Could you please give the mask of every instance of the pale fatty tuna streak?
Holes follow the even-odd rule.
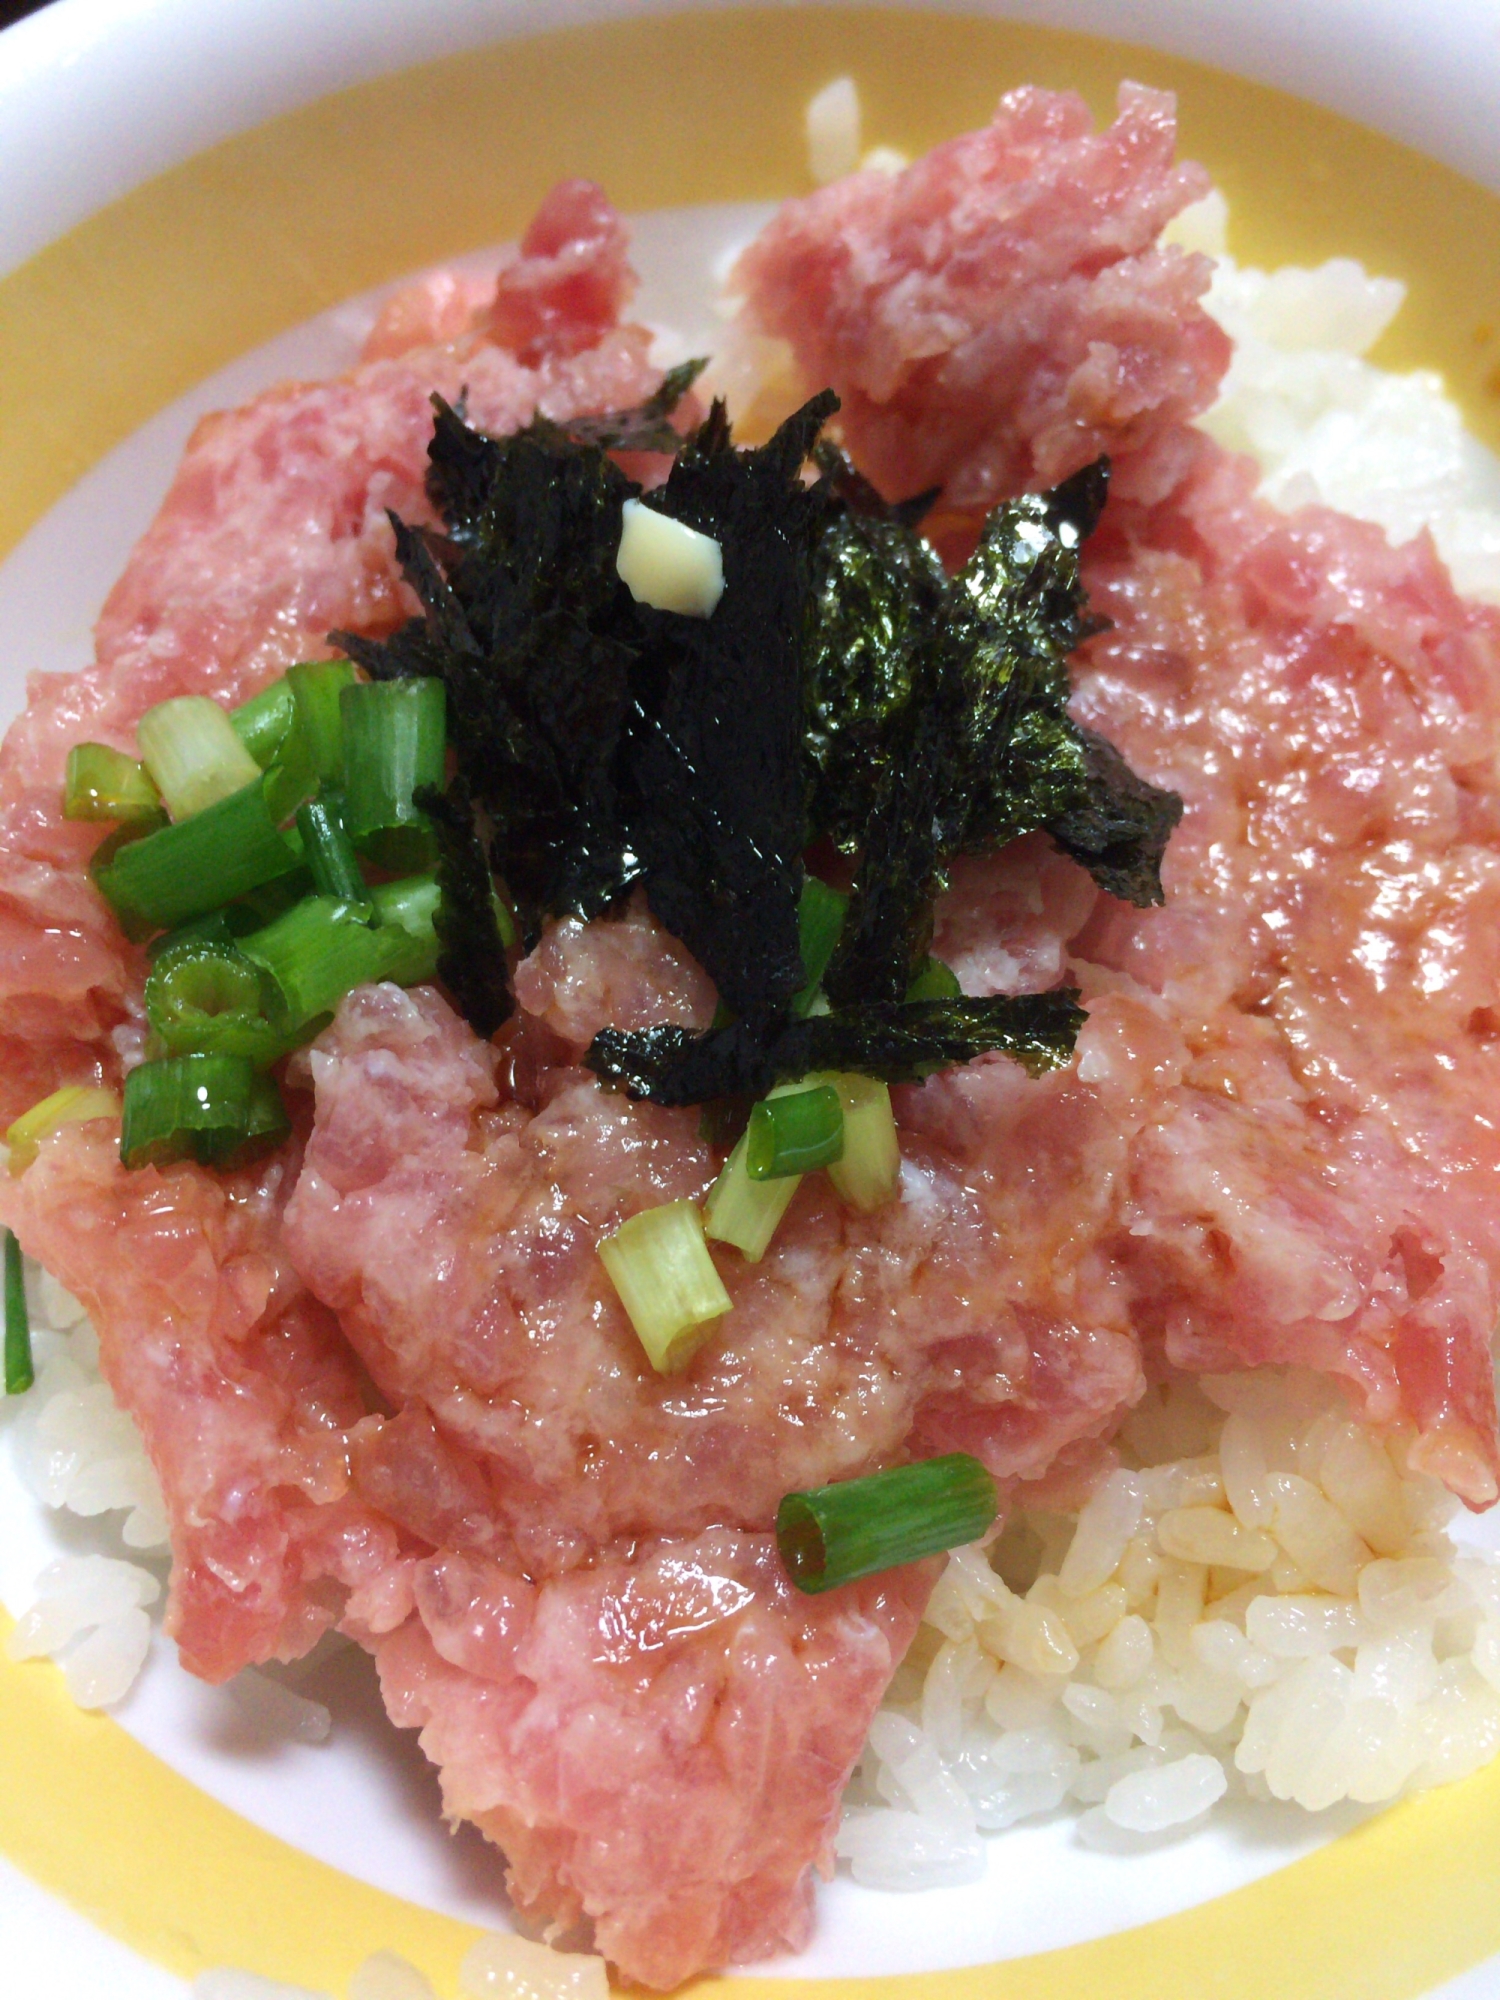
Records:
[[[902,1092],[903,1200],[862,1219],[810,1177],[762,1265],[720,1259],[736,1309],[685,1377],[652,1376],[594,1255],[596,1237],[645,1204],[704,1193],[716,1168],[695,1118],[606,1095],[577,1061],[595,1028],[711,1019],[712,987],[641,909],[552,928],[516,978],[523,1014],[490,1049],[433,992],[359,991],[299,1068],[307,1112],[284,1154],[241,1175],[121,1170],[107,1126],[65,1128],[0,1196],[0,1218],[91,1308],[111,1384],[144,1430],[173,1515],[173,1627],[187,1664],[211,1678],[304,1650],[335,1620],[372,1648],[393,1719],[420,1728],[452,1814],[473,1818],[506,1849],[516,1900],[541,1920],[591,1920],[600,1949],[651,1985],[806,1939],[811,1864],[828,1865],[842,1784],[930,1587],[923,1568],[808,1601],[786,1589],[767,1532],[780,1494],[915,1452],[975,1450],[1011,1489],[1076,1498],[1150,1371],[1295,1361],[1343,1376],[1373,1422],[1419,1427],[1418,1459],[1476,1505],[1494,1499],[1497,1456],[1488,1342],[1500,1265],[1500,1149],[1487,1114],[1500,1029],[1500,620],[1456,599],[1425,541],[1392,553],[1379,533],[1325,512],[1282,519],[1252,499],[1253,475],[1185,425],[1212,397],[1226,345],[1198,305],[1208,266],[1154,240],[1203,179],[1173,164],[1170,104],[1127,90],[1118,124],[1095,137],[1077,99],[1017,92],[992,124],[895,178],[862,174],[783,210],[741,265],[750,314],[842,394],[852,446],[893,495],[945,481],[941,535],[955,553],[992,499],[1112,452],[1115,494],[1087,558],[1093,604],[1114,622],[1081,659],[1077,711],[1188,805],[1167,859],[1168,908],[1141,914],[1109,900],[1039,837],[956,867],[935,943],[973,993],[1080,982],[1090,1013],[1075,1067],[1038,1084],[996,1059]],[[628,403],[654,385],[641,331],[617,324],[630,284],[619,223],[597,192],[574,182],[552,196],[492,295],[440,278],[391,302],[363,367],[341,382],[280,390],[199,430],[167,503],[107,606],[91,672],[37,684],[0,760],[0,1021],[12,1111],[65,1077],[116,1071],[142,974],[82,874],[92,835],[58,818],[63,752],[84,734],[122,744],[149,703],[191,689],[238,700],[340,625],[385,630],[406,610],[382,508],[419,518],[428,390],[459,391],[489,427]]]

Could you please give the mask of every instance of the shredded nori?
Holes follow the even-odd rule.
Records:
[[[706,620],[642,609],[645,640],[637,683],[636,724],[629,748],[626,817],[654,914],[686,944],[713,979],[725,1006],[739,1016],[773,1021],[802,985],[797,913],[808,834],[803,766],[803,629],[823,494],[802,484],[800,470],[837,399],[827,391],[787,419],[765,446],[736,451],[721,402],[675,460],[669,478],[646,504],[720,542],[726,583],[718,608]]]
[[[844,942],[825,984],[835,1002],[899,997],[928,950],[934,904],[954,853],[992,849],[1042,827],[1108,889],[1142,905],[1161,901],[1160,857],[1181,809],[1176,796],[1147,784],[1069,715],[1069,656],[1090,630],[1079,575],[1079,548],[1097,520],[1107,492],[1107,465],[1102,459],[1048,494],[1022,496],[992,512],[971,560],[950,580],[920,538],[889,517],[849,511],[831,525],[822,543],[809,658],[809,733],[814,827],[861,856]]]
[[[1082,1017],[1073,994],[911,1001],[905,996],[929,955],[934,909],[951,858],[1042,829],[1111,893],[1140,905],[1161,901],[1160,862],[1181,802],[1137,777],[1108,743],[1069,717],[1069,655],[1090,631],[1078,556],[1105,503],[1109,467],[1103,459],[1047,494],[1022,496],[994,511],[967,566],[951,578],[916,529],[933,494],[890,505],[819,431],[838,405],[831,391],[813,399],[758,450],[737,450],[721,405],[685,440],[669,420],[703,364],[676,369],[638,409],[488,438],[438,398],[427,488],[445,532],[395,525],[399,559],[425,611],[385,641],[334,636],[374,676],[439,675],[448,690],[450,733],[464,783],[438,811],[454,926],[443,974],[476,1027],[513,1006],[498,939],[485,933],[471,795],[495,829],[488,860],[504,879],[530,944],[546,915],[597,916],[640,881],[657,916],[700,960],[720,991],[720,1019],[705,1036],[674,1026],[600,1033],[586,1058],[599,1075],[666,1104],[743,1099],[811,1069],[855,1070],[897,1081],[1001,1049],[1035,1070],[1066,1060]],[[641,495],[609,451],[672,452],[672,471],[644,502],[719,542],[727,586],[711,618],[692,619],[637,604],[616,571],[624,500]],[[823,985],[835,1011],[799,1019],[798,907],[808,842],[824,836],[857,860],[853,897]],[[482,962],[466,985],[457,959],[471,949]]]
[[[708,364],[705,357],[686,361],[667,373],[653,395],[634,408],[602,415],[570,418],[561,426],[571,438],[610,451],[676,453],[684,442],[684,435],[668,420]]]
[[[862,1073],[894,1082],[914,1080],[987,1051],[1003,1051],[1036,1076],[1069,1061],[1084,1016],[1075,990],[1059,989],[1033,995],[869,1003],[785,1023],[768,1035],[741,1021],[700,1034],[681,1026],[665,1025],[634,1033],[608,1028],[596,1035],[583,1060],[599,1077],[624,1087],[629,1095],[668,1105],[689,1105],[720,1098],[760,1098],[776,1084],[821,1071]]]
[[[1161,867],[1168,841],[1183,812],[1181,797],[1141,780],[1109,741],[1081,724],[1072,724],[1082,755],[1084,787],[1079,801],[1048,818],[1047,831],[1058,847],[1081,864],[1107,892],[1140,908],[1162,903]]]
[[[494,897],[494,885],[485,848],[478,831],[468,789],[461,775],[454,776],[445,792],[429,786],[418,793],[415,801],[429,817],[437,847],[436,876],[440,894],[433,924],[441,947],[436,968],[469,1024],[481,1038],[488,1041],[510,1016],[516,1005]]]
[[[615,568],[624,501],[638,490],[599,447],[574,441],[544,418],[499,441],[472,430],[457,412],[435,397],[436,424],[430,449],[429,493],[447,523],[445,542],[395,521],[398,557],[426,612],[382,642],[337,633],[335,642],[376,678],[436,673],[446,684],[451,738],[468,785],[495,825],[492,858],[517,904],[526,941],[533,942],[545,913],[601,914],[640,872],[620,817],[616,766],[633,709],[632,680],[639,644],[635,607]]]

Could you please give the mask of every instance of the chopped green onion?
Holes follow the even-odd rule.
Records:
[[[42,1139],[65,1124],[118,1116],[121,1108],[118,1093],[100,1086],[72,1085],[60,1088],[34,1104],[11,1124],[4,1134],[4,1143],[8,1150],[10,1173],[18,1175],[35,1161]]]
[[[189,1157],[212,1162],[243,1142],[250,1127],[255,1071],[248,1057],[221,1054],[188,1054],[142,1063],[130,1072],[125,1083],[120,1155],[126,1168],[166,1164]]]
[[[88,865],[90,877],[96,887],[111,904],[117,921],[127,937],[138,943],[159,927],[149,918],[142,916],[110,894],[112,865],[125,848],[166,827],[168,823],[164,812],[153,822],[119,824],[108,833],[91,855]]]
[[[422,874],[379,885],[371,891],[377,925],[391,934],[382,940],[384,967],[379,976],[404,986],[422,983],[436,977],[439,948],[434,921],[440,902],[440,890],[433,874]]]
[[[267,1018],[260,969],[231,943],[205,940],[187,940],[157,956],[145,985],[144,1002],[149,1023],[169,1054],[214,1053],[247,1057],[257,1065],[266,1065],[288,1051],[287,1038]]]
[[[263,927],[282,915],[315,891],[310,870],[299,863],[290,873],[248,891],[224,910],[234,938]],[[289,844],[296,838],[294,829],[283,829]]]
[[[7,1229],[4,1233],[4,1389],[7,1396],[22,1394],[32,1387],[35,1380],[21,1248],[13,1232]]]
[[[216,946],[228,948],[233,946],[236,934],[227,911],[220,909],[190,921],[172,930],[159,934],[146,947],[146,956],[153,964],[165,955],[185,946]]]
[[[277,826],[283,826],[307,803],[317,796],[321,782],[316,760],[316,747],[305,733],[294,725],[288,733],[265,774],[265,786],[268,809]]]
[[[521,944],[521,935],[515,914],[497,884],[492,890],[491,898],[502,945],[507,952],[515,949]]]
[[[809,1491],[787,1494],[777,1511],[776,1534],[783,1562],[794,1585],[805,1594],[815,1594],[929,1555],[973,1542],[992,1526],[1000,1504],[994,1480],[980,1461],[966,1453],[955,1453]]]
[[[355,986],[388,979],[407,986],[432,978],[435,972],[438,947],[433,921],[440,894],[432,877],[419,877],[381,886],[371,896],[380,920],[372,929],[350,904],[327,896],[309,896],[266,927],[240,940],[239,951],[268,974],[274,990],[276,1023],[284,1035],[295,1035],[316,1017],[328,1014]]]
[[[259,779],[260,769],[232,726],[227,712],[216,702],[205,696],[182,696],[155,705],[142,716],[136,730],[142,758],[174,821],[183,821],[238,792]]]
[[[199,1141],[197,1156],[203,1164],[229,1170],[242,1165],[282,1141],[291,1128],[279,1088],[274,1077],[262,1070],[252,1079],[244,1123],[237,1131],[205,1134]]]
[[[384,977],[381,939],[345,901],[315,895],[304,899],[273,922],[241,940],[242,953],[265,971],[273,985],[277,1023],[289,1034],[314,1017],[329,1013],[352,988]]]
[[[338,786],[343,780],[344,762],[341,698],[344,690],[358,684],[353,664],[344,659],[330,659],[291,666],[286,677],[294,699],[295,727],[306,742],[322,784]]]
[[[280,742],[267,772],[268,802],[278,825],[294,815],[325,786],[341,782],[344,761],[340,700],[343,690],[355,684],[353,667],[346,661],[337,660],[294,666],[285,677],[292,699],[293,717],[291,726]]]
[[[805,877],[799,901],[799,942],[805,982],[791,1002],[791,1012],[800,1018],[807,1015],[819,993],[822,979],[840,936],[849,901],[849,897],[810,875]]]
[[[231,725],[259,766],[264,770],[273,762],[293,723],[295,708],[292,690],[285,676],[280,676],[259,693],[229,713]]]
[[[397,681],[361,683],[346,687],[341,694],[345,771],[344,823],[356,848],[379,866],[397,872],[430,865],[435,849],[427,818],[414,803],[414,793],[426,786],[443,787],[447,697],[442,682],[432,677]]]
[[[945,962],[929,955],[924,961],[909,985],[905,997],[908,1002],[955,999],[961,997],[962,991],[958,977]]]
[[[278,830],[266,804],[263,779],[257,771],[255,782],[187,819],[111,849],[112,835],[95,857],[91,872],[130,935],[139,936],[143,930],[173,927],[207,913],[293,871],[299,865],[296,852]]]
[[[685,1366],[732,1303],[708,1251],[701,1217],[695,1204],[681,1200],[640,1212],[599,1243],[598,1252],[654,1370],[671,1374]]]
[[[828,1079],[838,1090],[842,1105],[844,1142],[842,1157],[828,1168],[829,1177],[842,1199],[859,1211],[870,1212],[894,1198],[900,1171],[900,1147],[888,1087],[883,1081],[854,1074],[839,1074]]]
[[[759,1182],[800,1175],[832,1164],[842,1158],[845,1143],[842,1105],[838,1088],[827,1083],[776,1093],[752,1107],[747,1131],[746,1169],[751,1180]]]
[[[143,764],[108,746],[87,742],[70,747],[66,764],[63,805],[64,818],[72,820],[132,823],[161,819],[162,799]]]
[[[317,893],[340,900],[358,908],[367,922],[374,916],[374,908],[353,846],[344,827],[337,795],[329,793],[302,806],[297,815],[296,825]]]
[[[706,1201],[704,1215],[706,1236],[735,1246],[749,1262],[758,1262],[765,1253],[801,1181],[798,1175],[760,1181],[751,1179],[746,1164],[748,1133],[742,1133],[725,1163]]]

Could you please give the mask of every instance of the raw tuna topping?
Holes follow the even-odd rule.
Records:
[[[738,267],[745,320],[791,346],[808,400],[755,450],[647,361],[619,217],[584,183],[557,190],[490,292],[427,280],[388,307],[359,368],[208,421],[104,611],[90,670],[39,682],[0,754],[0,1040],[12,1149],[0,1218],[89,1307],[110,1386],[142,1430],[172,1521],[171,1629],[185,1664],[209,1679],[306,1652],[334,1625],[373,1653],[392,1719],[420,1730],[451,1816],[472,1818],[504,1851],[515,1903],[653,1987],[805,1943],[848,1776],[949,1548],[1019,1502],[1076,1506],[1113,1467],[1118,1428],[1151,1382],[1285,1362],[1338,1380],[1361,1420],[1476,1507],[1500,1491],[1489,1336],[1500,1300],[1500,1146],[1490,1117],[1500,966],[1500,618],[1456,596],[1434,552],[1319,508],[1281,516],[1254,495],[1255,472],[1196,429],[1229,356],[1200,303],[1210,267],[1158,238],[1207,181],[1174,161],[1169,101],[1132,88],[1102,134],[1073,97],[1016,92],[989,125],[896,175],[865,171],[781,210]]]

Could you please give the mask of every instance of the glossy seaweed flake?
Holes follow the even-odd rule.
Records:
[[[1069,717],[1069,656],[1089,631],[1078,554],[1106,502],[1108,467],[1102,459],[1048,494],[1022,496],[993,512],[967,565],[950,578],[916,528],[933,495],[889,506],[820,430],[838,406],[831,391],[810,400],[761,448],[738,450],[721,404],[685,439],[672,419],[698,368],[686,363],[640,408],[489,439],[438,399],[428,484],[443,533],[395,524],[401,561],[425,611],[388,641],[340,640],[376,678],[439,677],[466,793],[433,814],[448,839],[449,909],[465,912],[447,947],[445,976],[479,1031],[511,1002],[478,892],[482,862],[466,796],[493,830],[488,856],[518,910],[528,945],[545,915],[597,916],[640,882],[657,917],[702,963],[720,992],[721,1020],[705,1035],[668,1023],[638,1034],[605,1029],[585,1058],[602,1079],[665,1104],[747,1099],[812,1070],[904,1080],[998,1049],[1038,1071],[1068,1060],[1083,1016],[1072,992],[994,999],[915,997],[950,859],[1043,829],[1108,891],[1140,905],[1161,901],[1160,862],[1181,802],[1136,776],[1108,743]],[[726,589],[711,617],[694,619],[636,604],[616,571],[624,500],[642,496],[609,451],[675,452],[669,475],[644,502],[719,542]],[[808,992],[797,927],[808,843],[825,837],[856,860],[853,896],[821,985],[833,1010],[801,1018]],[[478,961],[466,998],[464,953]]]

